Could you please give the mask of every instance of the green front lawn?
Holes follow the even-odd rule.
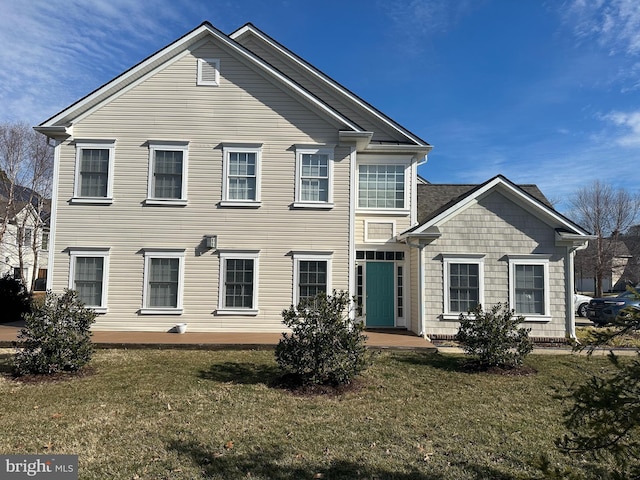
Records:
[[[102,350],[92,361],[93,375],[60,382],[31,384],[0,377],[0,452],[5,454],[38,453],[79,454],[81,479],[195,479],[199,478],[306,479],[534,479],[545,478],[537,467],[541,455],[546,455],[553,465],[587,475],[604,465],[592,465],[577,457],[568,457],[557,452],[552,441],[563,433],[560,402],[551,396],[565,382],[580,382],[609,365],[606,359],[571,356],[530,356],[526,363],[539,371],[536,375],[522,377],[463,372],[461,356],[389,351],[380,355],[357,389],[338,397],[301,396],[269,386],[278,373],[271,351]],[[6,373],[10,350],[0,353],[0,366]]]

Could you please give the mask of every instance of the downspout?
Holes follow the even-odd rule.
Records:
[[[568,280],[567,284],[566,301],[566,310],[565,314],[568,327],[569,338],[577,342],[575,326],[574,301],[573,297],[575,288],[574,267],[575,248],[567,246],[567,251],[565,264],[566,276]]]
[[[430,338],[426,335],[425,322],[425,314],[424,305],[425,301],[424,288],[423,256],[425,244],[419,243],[416,244],[406,241],[406,243],[409,247],[418,248],[418,287],[419,307],[418,311],[419,329],[419,336],[423,337],[425,340],[430,341]]]

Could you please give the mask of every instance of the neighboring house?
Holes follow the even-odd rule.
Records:
[[[22,279],[29,290],[33,287],[37,290],[44,290],[46,285],[48,254],[48,246],[49,228],[32,204],[22,201],[17,201],[12,205],[7,205],[6,200],[0,200],[0,212],[6,215],[5,230],[1,237],[0,246],[0,277],[8,274],[18,279]],[[32,285],[32,279],[37,280]]]
[[[427,335],[425,312],[433,306],[427,259],[420,265],[418,243],[426,213],[418,208],[419,190],[433,185],[418,180],[417,167],[432,147],[250,24],[227,36],[206,22],[35,128],[56,141],[48,287],[58,292],[67,287],[78,290],[83,301],[100,313],[94,329],[166,331],[179,322],[188,322],[190,331],[282,331],[281,310],[318,292],[344,289],[356,294],[367,327],[400,327]],[[555,274],[557,250],[586,242],[587,234],[540,201],[528,199],[517,203],[520,217],[542,219],[555,240],[557,228],[566,228],[572,244],[553,248],[553,286],[562,296],[573,287],[572,279]],[[533,243],[542,241],[545,254],[549,236],[537,236],[523,237],[505,248],[504,254],[538,253]],[[562,303],[554,295],[553,312],[544,312],[555,336],[565,336],[554,326],[573,302]],[[462,250],[476,253],[481,246],[461,244],[475,239],[464,232],[458,241]],[[497,295],[486,296],[487,300],[505,300]],[[558,261],[571,261],[571,252]],[[470,208],[481,216],[488,212]],[[501,281],[508,282],[508,268]],[[515,236],[505,235],[506,244]]]
[[[633,238],[621,236],[619,240],[607,238],[603,239],[606,262],[602,282],[602,292],[625,291],[627,285],[635,285],[638,281],[638,273],[635,267],[634,256],[631,251],[634,245]],[[575,260],[576,272],[576,287],[578,291],[595,292],[596,243],[592,241],[586,249],[578,253]]]

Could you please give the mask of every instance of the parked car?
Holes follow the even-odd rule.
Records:
[[[595,298],[590,301],[587,310],[587,318],[599,326],[604,326],[613,321],[619,314],[624,314],[623,310],[632,309],[640,310],[640,296],[636,293],[632,291],[627,291],[615,297]]]
[[[574,296],[574,311],[578,316],[583,317],[587,317],[587,310],[589,303],[592,299],[592,297],[576,293]]]

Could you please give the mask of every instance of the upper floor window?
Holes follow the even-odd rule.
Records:
[[[408,208],[407,201],[407,196],[406,173],[407,165],[396,163],[376,163],[372,164],[360,164],[358,167],[358,208],[376,210],[387,210],[391,209],[400,210]]]
[[[73,203],[111,203],[113,199],[113,170],[115,146],[115,140],[93,140],[89,141],[76,141],[76,162]]]
[[[525,256],[509,256],[510,284],[510,304],[517,314],[522,315],[528,320],[546,320],[550,317],[549,280],[549,260],[548,256],[532,255]]]
[[[41,245],[41,249],[45,251],[48,250],[49,244],[49,232],[43,232],[42,234]]]
[[[218,86],[220,83],[219,75],[220,71],[220,59],[198,59],[197,68],[198,66],[197,75],[197,85],[214,86]]]
[[[329,208],[333,207],[332,174],[333,176],[333,148],[327,147],[314,147],[310,148],[306,147],[296,147],[296,170],[295,207]]]
[[[27,228],[26,227],[22,228],[18,228],[18,243],[20,246],[27,247],[31,246],[33,232],[31,228]]]
[[[457,319],[460,313],[466,313],[472,311],[476,306],[484,304],[484,255],[448,255],[444,254],[443,258],[445,319]]]
[[[188,153],[188,142],[149,142],[149,166],[148,197],[145,204],[155,204],[186,205],[187,199],[187,175]]]
[[[260,188],[261,154],[261,145],[224,145],[223,151],[224,161],[223,198],[221,204],[223,206],[243,206],[256,207],[260,206]]]
[[[107,309],[108,265],[109,255],[109,248],[95,249],[72,248],[70,251],[70,260],[69,289],[74,290],[78,293],[79,299],[87,306],[99,313],[105,313]]]
[[[143,307],[140,312],[144,314],[182,314],[184,265],[185,251],[181,249],[150,249],[144,251],[144,272]]]

